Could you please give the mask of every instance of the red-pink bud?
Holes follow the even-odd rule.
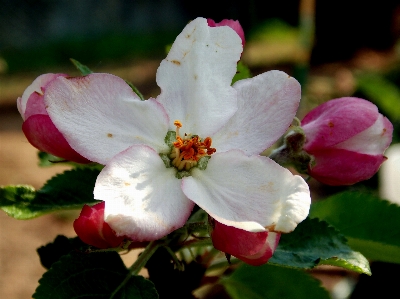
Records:
[[[386,158],[383,154],[386,148],[391,144],[393,127],[389,120],[380,113],[375,105],[368,101],[359,98],[345,97],[328,101],[309,112],[302,121],[302,127],[306,136],[306,142],[303,149],[315,158],[315,163],[309,167],[309,174],[320,182],[330,185],[350,185],[371,178],[377,171]]]
[[[73,225],[74,229],[78,236],[83,242],[101,249],[113,248],[117,247],[124,241],[125,237],[123,236],[117,236],[113,230],[110,227],[104,220],[105,201],[92,206],[85,205],[82,210],[79,217],[74,221]]]
[[[225,19],[218,23],[211,19],[207,19],[208,25],[210,27],[214,27],[227,26],[233,29],[239,36],[242,40],[242,44],[244,48],[245,42],[245,37],[243,29],[239,22],[234,20]]]
[[[79,163],[89,163],[90,161],[83,157],[70,147],[70,146],[64,137],[55,126],[48,115],[43,99],[46,88],[53,80],[60,76],[67,77],[65,74],[44,74],[35,79],[31,85],[27,87],[22,96],[17,99],[17,107],[24,121],[22,129],[29,142],[38,149],[62,158]]]
[[[279,242],[281,233],[270,232],[266,231],[262,232],[250,232],[230,226],[225,225],[216,221],[214,223],[214,228],[211,234],[214,247],[219,250],[234,256],[248,264],[255,266],[265,264],[272,256]]]

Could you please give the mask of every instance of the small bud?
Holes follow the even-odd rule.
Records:
[[[75,231],[80,239],[87,244],[91,245],[95,247],[103,249],[119,247],[126,237],[121,236],[117,236],[113,230],[110,227],[104,220],[104,214],[105,202],[101,202],[91,207],[92,206],[85,205],[82,210],[79,217],[74,221],[73,226]]]
[[[230,19],[225,19],[218,23],[211,19],[207,19],[208,25],[210,27],[214,27],[227,26],[233,29],[239,36],[242,40],[242,44],[244,48],[245,42],[245,37],[243,29],[239,22],[240,21],[228,20]]]
[[[387,158],[382,154],[390,144],[392,139],[393,126],[388,119],[378,112],[377,107],[370,102],[359,98],[345,97],[328,101],[309,112],[301,122],[306,138],[306,142],[303,148],[307,153],[313,156],[313,164],[309,166],[308,173],[320,182],[330,185],[350,185],[371,178],[378,170],[380,166]]]
[[[72,149],[64,137],[55,126],[47,113],[44,101],[44,95],[46,88],[52,81],[61,76],[66,77],[68,76],[64,74],[44,74],[35,79],[31,85],[25,90],[22,96],[17,99],[17,103],[18,109],[24,121],[22,129],[26,137],[31,144],[38,149],[64,159],[80,163],[89,163],[89,161]]]
[[[214,227],[211,236],[215,248],[229,255],[232,255],[248,264],[255,266],[265,264],[272,256],[278,244],[281,234],[267,231],[259,232],[250,232],[233,227],[225,225],[214,220]]]

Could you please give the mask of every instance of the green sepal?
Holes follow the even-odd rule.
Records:
[[[40,190],[36,191],[32,186],[22,185],[15,185],[0,187],[0,208],[10,216],[17,219],[28,219],[40,216],[44,214],[56,211],[71,209],[81,209],[84,204],[93,204],[99,201],[94,199],[93,194],[94,185],[100,170],[88,168],[79,168],[66,171],[50,179]]]
[[[201,170],[205,170],[207,168],[208,162],[211,157],[209,156],[204,156],[200,158],[197,163],[196,167],[200,169]]]
[[[168,131],[164,139],[164,140],[168,147],[170,147],[172,150],[173,144],[176,140],[176,132],[174,131]]]
[[[171,159],[170,159],[168,154],[161,154],[163,153],[159,154],[159,155],[161,158],[163,162],[166,167],[166,168],[170,168],[171,166]]]
[[[181,171],[177,171],[176,175],[174,176],[178,179],[182,179],[183,177],[187,177],[191,176],[191,173],[189,171],[183,170]]]
[[[70,58],[70,60],[82,75],[85,76],[89,74],[94,73],[85,65],[84,65],[78,61],[72,58]]]
[[[144,101],[145,99],[143,95],[138,89],[137,87],[133,85],[134,84],[128,81],[125,81],[132,89],[136,95],[140,98],[140,100]]]
[[[47,167],[56,165],[60,163],[70,163],[70,162],[65,160],[65,159],[58,157],[42,151],[38,151],[38,155],[39,161],[38,165],[41,167]]]
[[[249,68],[240,61],[239,61],[237,65],[237,71],[235,75],[232,80],[232,84],[233,84],[238,81],[244,79],[251,78],[252,76]]]

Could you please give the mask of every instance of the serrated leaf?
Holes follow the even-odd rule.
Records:
[[[82,64],[78,61],[72,58],[70,58],[70,60],[78,70],[79,71],[80,71],[83,76],[87,75],[92,73],[92,72],[87,66]]]
[[[8,215],[17,219],[30,219],[50,212],[69,209],[80,209],[85,204],[89,204],[98,202],[93,197],[93,190],[96,179],[100,171],[96,169],[82,168],[69,170],[50,179],[40,190],[35,191],[34,187],[22,185],[0,187],[0,208],[5,211]]]
[[[359,253],[353,251],[347,244],[345,237],[332,227],[325,222],[317,219],[312,219],[306,218],[292,233],[286,234],[282,234],[279,244],[273,256],[268,263],[287,267],[297,268],[310,269],[319,264],[326,264],[338,266],[360,273],[371,274],[368,261]]]
[[[233,84],[237,81],[244,79],[251,78],[251,73],[249,68],[240,61],[239,60],[237,67],[237,71],[235,75],[232,80],[232,84]]]
[[[228,278],[221,279],[220,283],[225,287],[232,299],[262,299],[266,298],[271,299],[294,298],[299,299],[329,299],[330,297],[327,291],[321,287],[320,282],[313,278],[308,274],[303,271],[267,265],[256,267],[246,265],[242,265]]]
[[[72,251],[78,251],[83,252],[90,248],[90,246],[82,242],[79,237],[72,238],[68,238],[62,235],[58,235],[53,242],[47,244],[38,248],[37,250],[42,266],[48,269],[63,256],[68,254]]]
[[[133,298],[142,299],[149,299],[158,298],[158,295],[152,283],[140,276],[132,276],[124,286],[120,286],[129,273],[122,261],[119,255],[115,252],[95,252],[90,254],[76,253],[72,253],[64,256],[47,271],[39,281],[39,285],[36,290],[33,296],[34,299],[50,299],[54,298],[61,299],[94,298],[102,299],[100,298],[129,299]]]
[[[327,199],[314,203],[311,208],[310,217],[317,217],[326,221],[338,229],[348,240],[348,244],[354,249],[361,252],[368,258],[373,260],[400,263],[400,207],[385,200],[383,200],[371,194],[347,191],[333,196]]]

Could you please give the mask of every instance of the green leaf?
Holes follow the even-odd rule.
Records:
[[[220,283],[225,287],[232,299],[262,299],[266,298],[271,299],[294,298],[299,299],[329,299],[330,297],[327,291],[321,287],[320,282],[313,278],[308,274],[303,271],[267,265],[257,267],[253,267],[248,265],[241,265],[230,277],[221,279]]]
[[[37,250],[42,266],[48,269],[63,256],[68,254],[72,251],[77,251],[84,252],[89,250],[90,246],[82,242],[79,237],[72,238],[68,238],[62,235],[58,235],[53,242],[47,244],[38,248]]]
[[[361,91],[384,111],[384,112],[392,121],[396,120],[400,120],[400,109],[394,107],[398,107],[400,96],[400,89],[393,83],[385,79],[384,77],[377,74],[370,74],[366,75],[363,75],[358,78],[358,87],[360,91]]]
[[[117,252],[96,252],[88,254],[78,253],[74,253],[62,256],[61,259],[53,264],[49,271],[46,272],[39,281],[39,285],[36,290],[33,296],[34,299],[47,299],[54,298],[61,299],[94,298],[99,299],[104,298],[125,299],[132,298],[149,299],[158,298],[158,295],[154,287],[153,283],[140,276],[131,276],[125,284],[121,285],[129,273]]]
[[[92,71],[86,66],[82,64],[78,61],[72,58],[70,58],[70,60],[74,65],[81,73],[84,76],[92,73]]]
[[[347,244],[345,237],[332,227],[325,222],[317,219],[312,219],[306,218],[292,233],[286,234],[282,234],[279,244],[273,256],[269,261],[269,264],[298,268],[310,269],[319,264],[325,264],[338,266],[360,273],[371,274],[368,262],[362,254],[353,251]]]
[[[360,252],[368,258],[372,260],[400,263],[400,207],[385,200],[383,200],[371,194],[347,191],[330,197],[331,198],[314,203],[311,208],[310,217],[317,217],[326,221],[338,229],[348,240],[348,244],[354,249]]]
[[[17,219],[30,219],[54,211],[69,209],[80,209],[85,204],[90,204],[98,202],[93,197],[93,190],[96,179],[100,171],[96,169],[84,168],[77,168],[79,169],[69,170],[50,179],[41,189],[37,191],[31,186],[21,185],[0,187],[0,208],[5,211],[8,215]]]
[[[251,73],[249,68],[240,61],[239,62],[237,66],[237,71],[234,77],[233,78],[232,83],[233,85],[236,81],[244,79],[251,78]]]

